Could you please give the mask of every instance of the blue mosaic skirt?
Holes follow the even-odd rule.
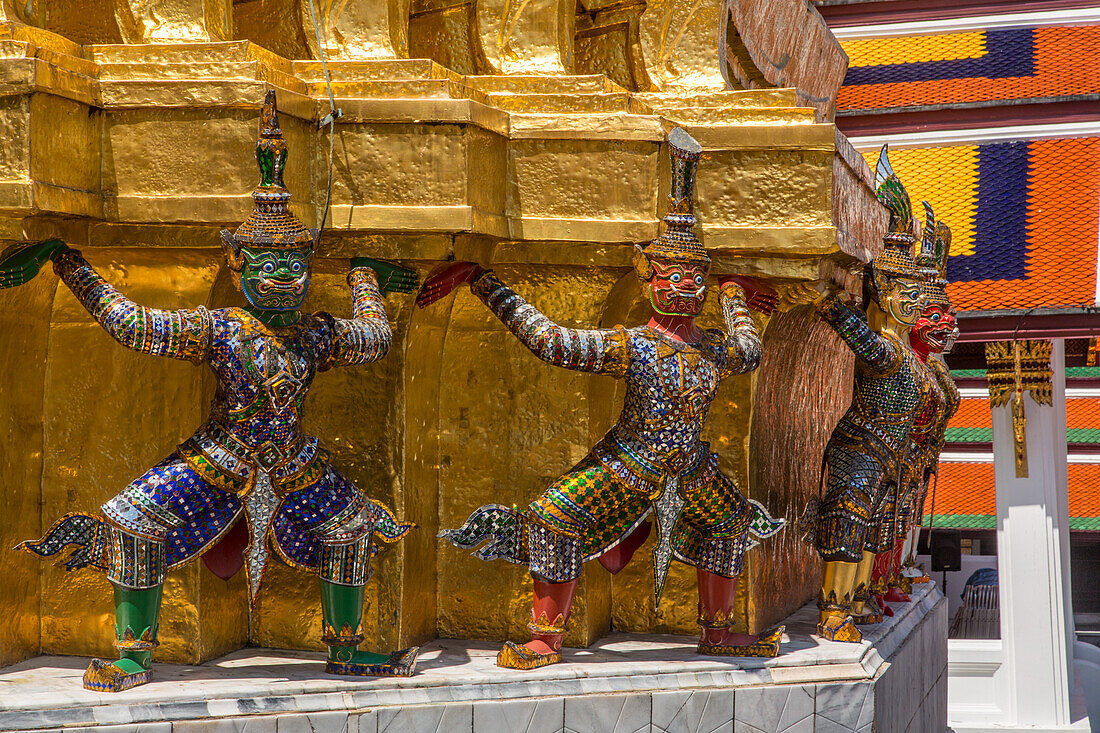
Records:
[[[76,513],[61,517],[40,540],[23,542],[19,547],[41,556],[51,556],[75,545],[64,565],[70,570],[88,566],[105,570],[108,566],[106,532],[108,525],[140,538],[164,542],[168,569],[183,565],[206,551],[243,516],[243,501],[236,493],[211,484],[175,452],[126,487],[101,507],[102,516]],[[269,538],[280,557],[292,565],[314,572],[318,571],[323,537],[336,537],[339,543],[353,542],[360,538],[340,533],[340,527],[353,524],[362,535],[373,532],[375,549],[403,538],[415,525],[399,522],[387,507],[364,496],[357,486],[329,465],[315,482],[282,495],[276,487],[279,502],[270,521]]]

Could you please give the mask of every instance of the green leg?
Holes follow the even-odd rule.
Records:
[[[138,672],[151,668],[152,648],[144,649],[149,644],[143,644],[140,640],[156,643],[163,586],[159,585],[148,589],[135,590],[114,586],[114,596],[116,612],[116,638],[125,645],[131,639],[136,640],[136,649],[121,648],[117,665],[128,673]]]
[[[102,692],[119,692],[148,682],[151,678],[151,663],[152,651],[157,645],[158,620],[162,596],[162,585],[146,589],[135,590],[114,585],[114,595],[116,614],[116,645],[119,649],[119,658],[114,661],[93,659],[84,675],[84,685],[86,689]]]
[[[346,586],[320,580],[323,618],[323,640],[329,647],[328,659],[333,662],[338,662],[369,665],[387,663],[390,656],[362,651],[357,648],[362,639],[362,623],[364,592],[364,586]]]

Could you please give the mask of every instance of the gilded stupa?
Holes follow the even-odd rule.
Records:
[[[817,489],[812,465],[846,400],[852,362],[807,314],[807,289],[824,257],[866,262],[880,249],[888,214],[876,203],[872,173],[833,124],[835,101],[848,60],[814,8],[801,0],[604,2],[589,0],[518,4],[497,0],[330,3],[305,0],[0,0],[0,58],[6,103],[0,109],[0,251],[15,242],[59,236],[111,273],[112,283],[163,308],[236,303],[229,272],[218,266],[219,230],[248,216],[255,171],[248,159],[266,92],[277,89],[292,212],[308,227],[319,227],[332,181],[326,228],[318,244],[309,309],[342,313],[348,256],[391,258],[425,273],[442,259],[476,260],[505,274],[559,322],[616,324],[639,306],[632,250],[661,236],[668,205],[667,133],[680,125],[701,145],[695,233],[713,259],[713,272],[762,276],[781,292],[781,312],[760,321],[767,347],[761,370],[732,382],[712,409],[708,437],[746,494],[791,517]],[[438,550],[435,535],[484,502],[525,504],[611,425],[617,396],[606,387],[529,360],[463,292],[447,307],[415,312],[409,296],[387,296],[396,343],[388,361],[316,385],[311,412],[356,484],[423,528],[384,561],[369,592],[364,635],[389,650],[437,637],[524,639],[523,623],[498,588],[521,588],[520,570]],[[0,426],[24,447],[4,453],[0,558],[8,580],[0,590],[0,666],[40,653],[103,655],[110,652],[107,596],[88,587],[95,581],[36,564],[7,549],[71,506],[97,504],[180,438],[174,426],[195,424],[214,387],[202,372],[113,349],[54,278],[41,277],[15,296],[0,292]],[[223,583],[194,563],[168,583],[159,659],[195,663],[246,645],[311,649],[319,636],[320,614],[287,568],[274,567],[250,619],[243,578]],[[647,589],[652,567],[641,560],[614,577],[595,569],[584,575],[567,646],[586,646],[609,629],[694,632],[694,575],[674,566],[659,614]],[[816,559],[789,533],[751,557],[739,616],[757,631],[786,616],[815,593]],[[505,439],[473,440],[471,427],[483,424]],[[168,398],[149,398],[148,383],[175,385]],[[334,106],[342,111],[333,128],[318,125]],[[500,399],[484,400],[485,379]]]

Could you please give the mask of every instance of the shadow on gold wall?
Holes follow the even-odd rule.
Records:
[[[584,457],[590,447],[591,417],[587,404],[593,377],[544,364],[523,347],[465,287],[454,298],[443,351],[444,372],[440,387],[440,527],[457,527],[479,506],[489,503],[525,506],[557,477]],[[438,550],[439,635],[444,637],[527,640],[531,581],[525,568],[498,561],[486,563],[441,541]],[[502,266],[495,269],[504,281],[560,325],[591,328],[599,323],[605,296],[622,271],[592,268],[552,266],[532,267]],[[608,583],[590,570],[580,589],[567,644],[586,646],[607,628]]]
[[[69,511],[93,511],[145,470],[165,457],[202,422],[212,393],[201,370],[190,363],[134,353],[115,344],[51,272],[39,276],[59,290],[51,317],[48,358],[45,373],[45,458],[40,480],[44,526]],[[93,655],[112,655],[113,619],[110,585],[101,574],[86,570],[72,573],[23,553],[12,561],[19,566],[42,566],[42,652]],[[88,251],[89,262],[123,293],[141,303],[162,308],[192,307],[207,301],[219,263],[208,251],[176,249],[168,262],[160,250],[131,249]],[[171,574],[165,590],[160,657],[166,660],[193,660],[203,657],[203,642],[194,625],[199,616],[199,567],[194,564]]]
[[[43,374],[46,370],[51,311],[57,283],[44,276],[18,289],[0,291],[0,374],[4,377],[0,407],[0,503],[3,507],[0,525],[0,566],[3,570],[5,592],[0,594],[0,667],[18,661],[26,655],[24,650],[40,648],[39,612],[41,601],[39,564],[30,556],[12,549],[19,541],[38,536],[42,528],[40,502],[44,436],[43,412],[44,394]]]
[[[748,457],[753,490],[752,497],[764,503],[777,516],[785,516],[789,524],[781,533],[754,551],[749,570],[752,585],[761,600],[750,608],[749,626],[758,630],[770,627],[816,596],[820,567],[815,550],[803,541],[795,526],[808,500],[818,495],[822,457],[829,435],[850,402],[854,357],[828,326],[817,317],[810,306],[801,306],[773,317],[764,335],[764,355],[758,373]]]

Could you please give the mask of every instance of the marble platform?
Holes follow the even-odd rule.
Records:
[[[325,675],[321,654],[248,648],[199,666],[157,664],[152,683],[120,694],[92,693],[80,687],[86,658],[40,657],[0,670],[0,731],[94,730],[98,733],[195,733],[199,731],[262,733],[530,732],[609,733],[725,731],[815,733],[942,733],[946,728],[947,613],[944,597],[933,585],[918,586],[910,604],[895,604],[896,615],[876,627],[865,627],[865,641],[859,645],[825,641],[813,635],[817,609],[809,604],[787,620],[788,636],[777,659],[706,659],[695,654],[693,638],[612,633],[588,649],[566,649],[564,663],[524,673],[495,667],[498,643],[440,640],[424,645],[415,677],[401,679],[348,679]]]

